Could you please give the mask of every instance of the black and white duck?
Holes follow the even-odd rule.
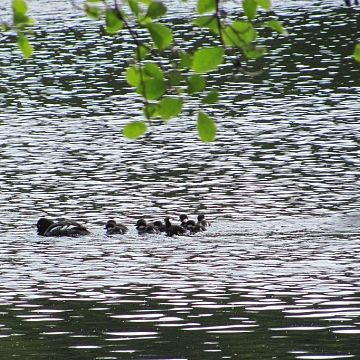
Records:
[[[68,220],[54,221],[50,219],[42,217],[38,220],[37,225],[37,231],[38,235],[49,237],[53,237],[68,236],[73,237],[82,236],[90,234],[90,232],[87,228],[80,224],[74,221]]]

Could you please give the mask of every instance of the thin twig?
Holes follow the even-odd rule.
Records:
[[[216,5],[216,10],[215,14],[218,27],[220,40],[223,47],[225,48],[225,44],[224,42],[222,28],[220,10],[220,0],[217,0],[215,1]]]
[[[142,45],[142,43],[138,40],[137,35],[132,29],[126,19],[123,15],[120,9],[120,5],[119,5],[117,0],[114,0],[114,5],[116,13],[119,19],[123,22],[125,27],[128,31],[136,46],[136,62],[138,66],[139,70],[140,77],[140,81],[143,87],[143,91],[145,96],[146,96],[146,91],[143,71],[143,67],[141,61],[141,51],[140,49]],[[145,111],[145,115],[149,123],[151,123],[150,115],[148,111],[147,105],[149,105],[149,103],[146,97],[144,97]]]

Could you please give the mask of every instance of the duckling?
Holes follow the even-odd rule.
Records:
[[[168,236],[179,235],[183,235],[185,234],[185,230],[182,226],[178,225],[172,225],[170,219],[170,217],[166,217],[164,220],[165,224],[166,233]]]
[[[207,230],[206,229],[204,226],[199,223],[194,222],[196,221],[190,220],[189,220],[187,224],[187,230],[191,233],[189,234],[194,234],[203,231]]]
[[[163,232],[167,231],[166,230],[166,228],[163,222],[159,220],[155,221],[154,220],[153,226],[157,228],[161,234],[162,231]]]
[[[199,214],[197,218],[198,220],[198,224],[199,224],[205,228],[203,229],[205,229],[210,226],[210,222],[205,219],[205,215],[203,214]]]
[[[120,223],[118,223],[114,220],[108,220],[105,226],[106,232],[107,235],[120,234],[125,234],[128,230],[128,228],[124,225]]]
[[[183,214],[179,216],[181,222],[181,226],[191,234],[193,234],[201,231],[205,231],[206,229],[204,225],[199,223],[196,223],[194,220],[188,219],[188,216],[184,214]]]
[[[182,214],[179,216],[180,222],[182,227],[186,229],[188,220],[188,216],[186,214]]]
[[[136,226],[138,233],[139,234],[157,234],[160,232],[159,229],[152,224],[148,224],[144,219],[139,219],[136,224],[135,226]]]
[[[38,220],[37,225],[37,231],[38,235],[49,237],[53,237],[68,236],[74,237],[86,235],[90,234],[90,231],[83,226],[76,222],[69,220],[64,220],[56,222],[52,220],[43,217]]]

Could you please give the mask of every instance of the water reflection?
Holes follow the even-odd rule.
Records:
[[[163,358],[210,358],[214,355],[232,359],[241,353],[244,358],[265,358],[330,359],[356,357],[360,354],[358,343],[360,306],[357,268],[360,250],[358,227],[338,218],[322,220],[297,220],[230,223],[216,222],[207,234],[190,237],[170,238],[163,236],[138,236],[133,228],[126,236],[108,238],[99,231],[96,235],[77,239],[3,236],[0,242],[2,281],[0,296],[2,355],[20,354],[11,345],[14,338],[23,348],[31,349],[26,358],[48,358],[47,347],[57,354],[66,354],[70,359],[87,358],[136,358],[148,357]]]
[[[217,119],[219,130],[218,142],[210,145],[200,143],[194,138],[195,126],[187,111],[180,120],[159,125],[138,143],[125,140],[120,135],[122,126],[131,119],[141,118],[139,99],[129,94],[124,84],[123,70],[130,48],[120,52],[121,42],[100,34],[86,22],[73,15],[65,3],[54,2],[46,6],[37,0],[40,23],[34,34],[38,37],[36,57],[27,63],[11,51],[11,39],[4,38],[1,56],[0,100],[3,110],[0,116],[1,171],[0,266],[0,354],[4,358],[15,356],[31,360],[56,358],[83,359],[169,358],[174,359],[335,359],[359,357],[359,287],[360,219],[358,209],[359,177],[358,68],[349,55],[356,40],[359,13],[328,2],[317,2],[305,9],[299,9],[299,0],[279,4],[281,14],[292,30],[291,37],[277,40],[276,48],[264,64],[264,73],[253,79],[235,71],[232,77],[223,73],[211,82],[224,88],[221,103],[207,110]],[[137,217],[162,218],[167,214],[194,213],[203,210],[215,224],[205,233],[185,238],[139,237],[134,228],[124,237],[105,237],[103,228],[105,221],[114,216],[131,225]],[[93,235],[79,239],[51,239],[37,237],[34,225],[38,218],[45,215],[53,218],[66,216],[87,223]],[[191,31],[178,20],[177,24],[186,41],[191,41]],[[70,13],[65,31],[58,15],[63,11]],[[188,110],[199,106],[191,99]]]
[[[120,69],[125,63],[111,46],[111,54],[100,47],[92,55],[92,48],[81,44],[96,40],[97,44],[106,44],[109,40],[90,31],[77,33],[71,27],[65,35],[69,43],[56,53],[51,53],[51,45],[58,50],[62,42],[57,28],[48,30],[52,39],[50,49],[39,54],[32,63],[17,67],[19,59],[14,58],[13,65],[7,64],[2,82],[7,89],[7,102],[1,125],[2,163],[6,170],[0,177],[2,192],[1,206],[11,213],[4,223],[5,228],[13,217],[22,222],[29,213],[36,218],[46,213],[56,217],[65,212],[70,216],[78,215],[90,221],[97,221],[100,213],[106,218],[115,212],[131,218],[154,213],[162,216],[170,210],[174,211],[207,209],[216,216],[246,219],[302,214],[323,215],[333,211],[347,212],[357,208],[358,178],[358,145],[359,131],[355,120],[360,109],[356,93],[358,78],[350,58],[341,71],[346,71],[347,88],[332,88],[331,84],[318,82],[313,63],[309,64],[307,85],[313,81],[316,86],[304,87],[299,79],[305,71],[301,65],[305,60],[305,56],[313,47],[313,29],[304,30],[304,21],[297,17],[292,19],[307,40],[301,53],[294,55],[293,40],[283,40],[282,54],[271,57],[271,65],[266,79],[249,84],[248,80],[240,82],[224,76],[216,80],[225,84],[225,97],[217,108],[212,109],[214,116],[219,118],[219,142],[213,145],[199,144],[194,138],[194,121],[186,118],[159,126],[142,141],[133,144],[120,136],[121,126],[131,118],[140,117],[139,100],[127,95]],[[339,62],[324,50],[320,55],[326,71]],[[328,32],[318,34],[319,39],[329,39],[336,35],[329,24]],[[60,67],[68,52],[74,52],[74,61]],[[288,55],[296,56],[294,71],[286,71],[294,62],[288,60]],[[76,55],[80,44],[86,53],[84,57]],[[334,21],[340,21],[340,14],[330,14]],[[285,84],[290,90],[278,92]],[[118,65],[119,71],[113,72],[114,62]],[[355,21],[349,19],[350,30]],[[348,15],[356,18],[357,12]]]

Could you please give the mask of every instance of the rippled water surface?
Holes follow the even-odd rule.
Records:
[[[132,53],[122,40],[98,34],[98,24],[78,17],[68,2],[28,1],[39,23],[34,31],[36,55],[26,62],[20,58],[10,35],[1,35],[0,62],[0,276],[0,358],[49,359],[360,359],[360,213],[359,209],[360,67],[350,58],[359,33],[360,8],[345,9],[342,2],[273,1],[277,12],[289,29],[290,37],[265,41],[272,51],[265,61],[249,65],[245,72],[264,70],[255,78],[232,66],[226,66],[208,82],[223,89],[220,103],[206,109],[218,122],[218,141],[212,145],[200,143],[196,138],[195,120],[190,110],[200,107],[196,99],[190,99],[182,117],[165,124],[156,124],[145,138],[135,142],[124,139],[120,134],[127,121],[142,118],[140,99],[124,83],[124,68]],[[192,237],[139,236],[132,225],[139,216],[154,219],[185,212],[193,216],[201,210],[213,223],[208,231]],[[86,224],[93,234],[82,238],[41,238],[36,235],[34,224],[40,216],[67,217]],[[191,43],[197,40],[183,20],[192,4],[178,8],[169,2],[173,15],[167,19],[177,24],[179,44]],[[126,236],[105,237],[103,225],[110,216],[120,219],[132,228]],[[225,11],[235,11],[226,4]]]

